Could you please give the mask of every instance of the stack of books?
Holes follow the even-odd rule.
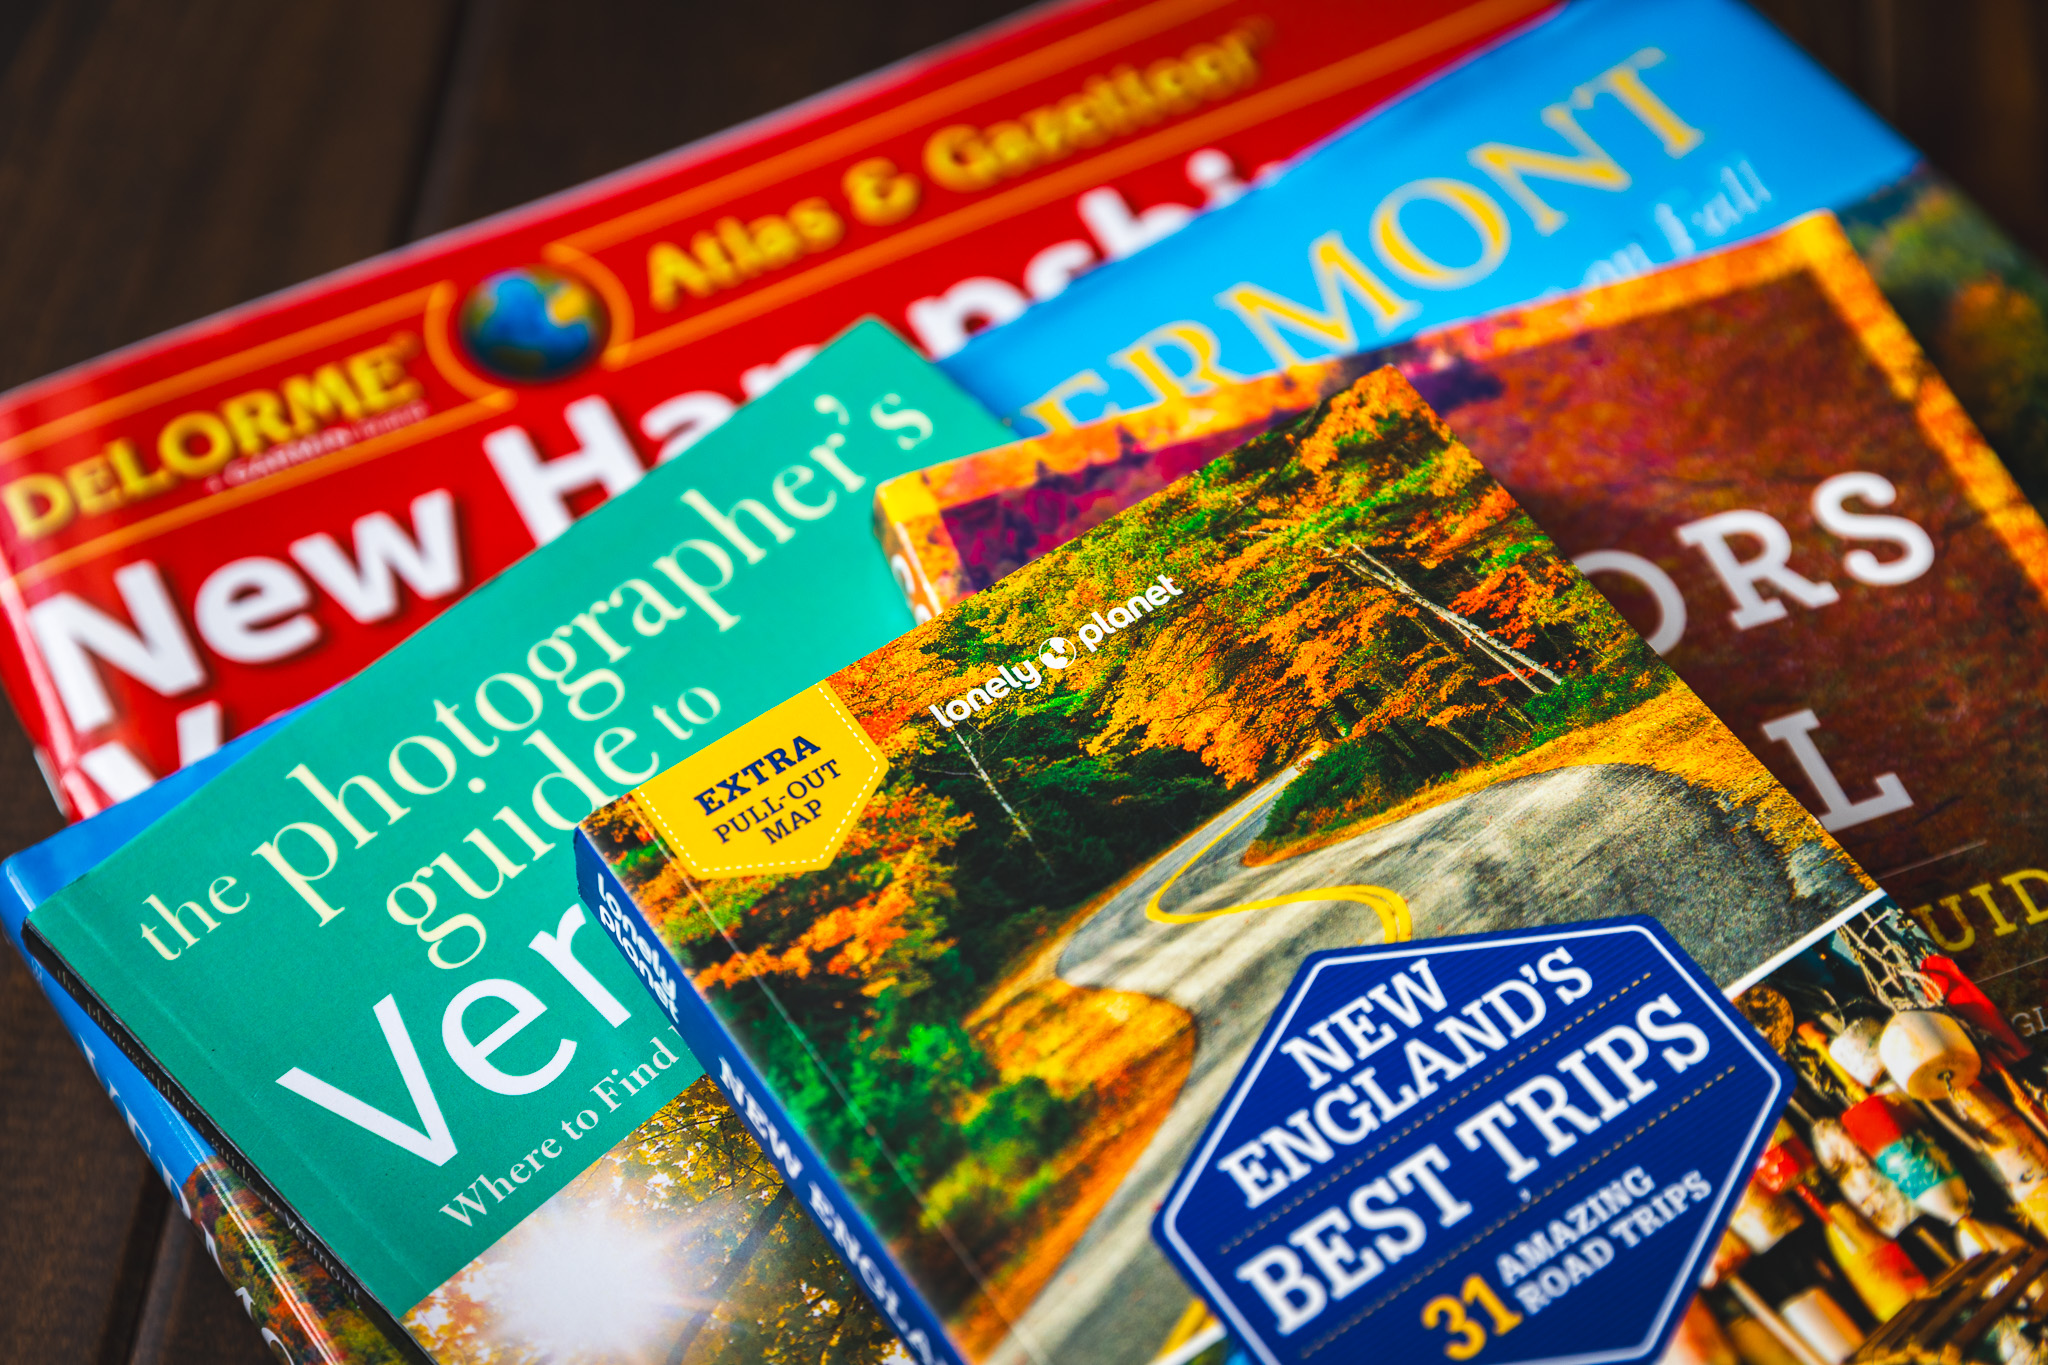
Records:
[[[10,861],[4,922],[266,1337],[295,1360],[1224,1363],[1275,1323],[1291,1334],[1372,1278],[1321,1241],[1255,1332],[1218,1309],[1157,1245],[1152,1218],[1308,953],[1636,913],[1657,917],[1792,1067],[1798,1088],[1670,1347],[1675,1359],[1811,1364],[1940,1346],[2010,1362],[2043,1349],[2028,1279],[1969,1315],[1924,1307],[2048,1265],[2048,1072],[2035,1052],[2048,906],[2048,532],[2033,501],[2048,495],[2048,279],[1914,152],[1736,0],[1219,5],[1102,0],[1036,14],[668,159],[163,338],[0,398],[11,452],[0,537],[16,589],[0,674],[75,827]],[[1358,1126],[1288,1147],[1293,1179],[1455,1077],[1422,1068],[1350,1093]],[[1499,1292],[1526,1311],[1584,1312],[1557,1246],[1501,1261]]]

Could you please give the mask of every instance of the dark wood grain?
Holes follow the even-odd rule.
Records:
[[[393,0],[276,4],[255,0],[46,0],[19,33],[0,83],[0,316],[0,384],[13,384],[394,245],[404,229],[455,10],[449,0]]]
[[[2048,257],[2048,8],[2034,0],[1754,0],[1763,11],[1928,155],[1933,164],[1957,182],[2036,255]]]
[[[767,10],[748,4],[677,4],[656,0],[619,0],[600,6],[563,5],[549,0],[473,0],[464,16],[444,111],[414,227],[422,233],[473,220],[609,172],[768,112],[1022,9],[1016,0],[893,0],[889,3],[796,3]]]
[[[276,4],[261,0],[50,0],[0,6],[0,364],[0,384],[22,381],[394,245],[407,229],[456,10],[448,0],[393,0]],[[272,1360],[210,1262],[188,1254],[193,1235],[167,1220],[170,1201],[74,1046],[18,961],[0,949],[0,1328],[0,1360],[144,1365],[162,1360],[251,1365]],[[53,832],[58,821],[21,733],[10,716],[0,732],[0,855]]]
[[[640,0],[569,6],[554,0],[13,0],[0,10],[0,387],[22,381],[423,235],[559,190],[770,110],[988,22],[1017,7],[1009,0],[787,0],[775,7]],[[214,1268],[179,1222],[118,1117],[21,965],[0,950],[0,1360],[144,1365],[253,1364],[270,1359]],[[1904,132],[2038,254],[2048,254],[2048,8],[2030,0],[1759,0],[1757,5]],[[0,857],[46,835],[59,823],[17,725],[0,716]]]
[[[119,1360],[149,1274],[145,1251],[154,1245],[166,1200],[149,1196],[150,1175],[136,1146],[18,960],[9,955],[0,965],[0,1154],[0,1349],[13,1359]]]

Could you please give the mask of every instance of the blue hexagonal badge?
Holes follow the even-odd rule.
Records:
[[[1794,1083],[1786,1066],[1654,919],[1631,918],[1320,953],[1308,957],[1153,1223],[1156,1241],[1256,1359],[1275,1365],[1329,1365],[1356,1360],[1479,1362],[1483,1365],[1619,1365],[1660,1356]]]

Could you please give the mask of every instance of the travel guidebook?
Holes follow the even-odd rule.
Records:
[[[1017,321],[987,332],[941,363],[972,392],[1027,433],[1069,427],[1290,365],[1358,351],[1560,291],[1611,282],[1772,230],[1820,208],[1840,213],[1878,281],[2028,494],[2048,500],[2048,277],[1979,212],[1927,171],[1917,153],[1740,0],[1580,0],[1346,130],[1264,186],[1115,269],[1085,279]]]
[[[1817,214],[1762,238],[1628,280],[1423,334],[1411,341],[975,454],[888,482],[877,494],[878,526],[923,618],[983,588],[1269,425],[1290,419],[1379,365],[1394,364],[1671,665],[1912,915],[1940,949],[1965,964],[2026,1035],[2048,1031],[2039,1014],[2048,905],[2048,790],[2042,782],[2048,703],[2036,681],[2048,666],[2048,532],[1901,325],[1831,216]]]
[[[286,1360],[324,1365],[384,1365],[404,1358],[267,1206],[221,1160],[210,1144],[173,1108],[78,1005],[30,958],[29,968],[136,1139],[268,1345]],[[18,951],[22,925],[29,911],[130,839],[252,745],[261,730],[239,738],[119,807],[64,831],[0,863],[0,928]]]
[[[1390,11],[1294,0],[1259,4],[1115,0],[1046,8],[609,180],[163,336],[0,397],[0,551],[10,583],[0,675],[67,816],[84,819],[355,673],[475,586],[657,463],[681,457],[740,402],[789,374],[827,336],[867,310],[894,316],[933,352],[1061,287],[1091,263],[1130,254],[1358,112],[1541,11],[1550,0],[1425,0]],[[290,1251],[239,1261],[216,1257],[257,1304],[325,1302],[285,1286],[306,1258]],[[137,1075],[118,1084],[125,1112],[163,1120],[151,1157],[209,1149]],[[269,1316],[294,1358],[317,1358],[317,1313],[292,1309],[300,1326]],[[105,1077],[118,1063],[81,1011],[58,1007]]]
[[[1986,1288],[2048,1242],[2048,1152],[2038,1005],[2043,852],[2030,741],[2039,731],[2047,535],[1923,358],[1830,217],[1819,214],[1755,241],[1570,297],[1448,327],[1364,356],[1304,367],[963,458],[885,483],[877,497],[878,526],[927,619],[1269,427],[1287,422],[1383,363],[1398,366],[1673,666],[1905,906],[1807,949],[1741,1000],[1804,1082],[1724,1240],[1670,1357],[1678,1365],[1843,1358],[1875,1332],[1893,1347],[1951,1344],[2011,1361],[2039,1348],[2039,1327],[2008,1311],[1976,1315]],[[1886,1030],[1931,1037],[1956,1071],[1955,1085],[1884,1094]],[[1523,1310],[1576,1287],[1557,1254],[1510,1257],[1494,1280]],[[2003,1257],[1933,1292],[1942,1275],[1975,1253]],[[1943,666],[1929,673],[1926,630],[1938,628]]]
[[[1091,0],[1048,5],[641,166],[226,312],[0,396],[0,553],[7,581],[0,681],[38,750],[61,807],[81,819],[361,670],[476,585],[695,442],[863,315],[881,315],[935,355],[956,348],[973,328],[1014,316],[1099,262],[1126,257],[1371,107],[1555,5],[1555,0],[1409,0],[1395,7],[1324,0]]]
[[[1141,1362],[1202,1342],[1206,1308],[1152,1242],[1153,1215],[1305,955],[1320,949],[1640,913],[1656,916],[1717,982],[1732,984],[1883,894],[1568,562],[1395,371],[1383,368],[1330,396],[1292,424],[1257,435],[722,738],[584,821],[581,891],[922,1360]],[[1458,1058],[1412,1045],[1349,1092],[1352,1139],[1399,1116],[1507,1043],[1499,1034]],[[1357,1036],[1414,1022],[1424,1007],[1404,996]],[[1349,1075],[1360,1058],[1326,1028],[1329,1065]]]
[[[670,463],[488,583],[363,674],[286,718],[249,752],[30,914],[24,937],[33,953],[373,1321],[416,1358],[479,1363],[581,1346],[625,1359],[879,1358],[890,1332],[865,1309],[690,1053],[577,900],[567,851],[579,817],[911,623],[865,524],[872,484],[936,453],[952,457],[1002,438],[1002,430],[887,329],[865,322],[705,440],[701,460]]]
[[[670,1108],[583,1176],[584,1211],[608,1217],[606,1236],[623,1239],[622,1260],[585,1267],[590,1248],[549,1236],[522,1243],[527,1262],[467,1288],[435,1335],[437,1356],[444,1361],[569,1358],[597,1361],[640,1361],[653,1344],[664,1361],[883,1361],[893,1350],[894,1336],[874,1315],[810,1220],[790,1210],[790,1192],[709,1078],[699,1077]],[[328,1365],[382,1365],[409,1357],[360,1307],[316,1255],[161,1094],[74,1000],[31,959],[29,967],[268,1346],[289,1362]],[[258,729],[151,787],[147,792],[6,860],[0,892],[0,925],[18,950],[25,914],[130,840],[260,740]],[[663,1279],[644,1235],[679,1231],[699,1261],[694,1280]],[[588,1317],[543,1321],[562,1312],[561,1291],[589,1297]],[[587,1275],[618,1275],[626,1287],[611,1294],[591,1294]],[[608,1183],[624,1187],[608,1208],[587,1197]]]

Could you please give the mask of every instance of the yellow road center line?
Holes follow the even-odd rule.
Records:
[[[1298,891],[1194,913],[1169,912],[1160,906],[1165,895],[1186,872],[1200,861],[1219,843],[1267,807],[1267,803],[1259,803],[1219,831],[1188,858],[1166,879],[1147,901],[1145,909],[1148,919],[1164,924],[1186,924],[1238,913],[1319,901],[1343,901],[1369,905],[1380,918],[1385,943],[1404,941],[1412,937],[1412,925],[1405,899],[1393,890],[1369,885],[1349,884]]]

